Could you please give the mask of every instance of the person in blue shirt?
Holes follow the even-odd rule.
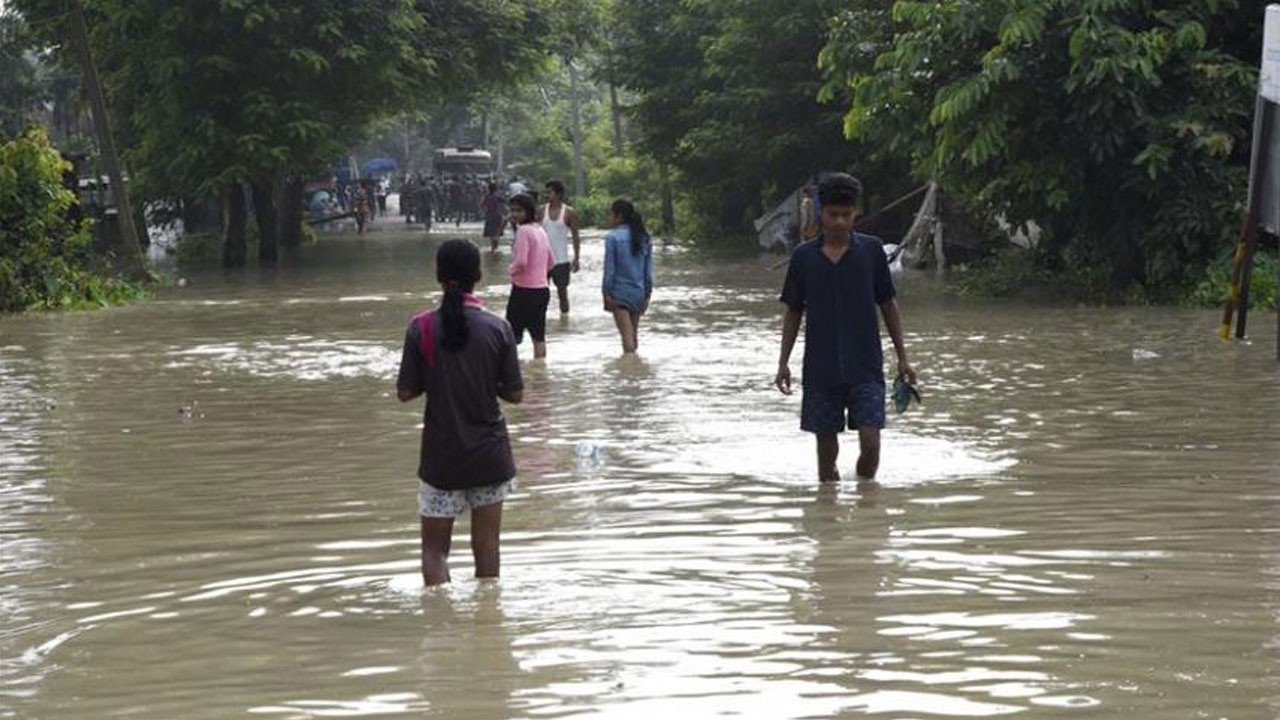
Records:
[[[653,272],[652,243],[641,216],[630,201],[619,199],[611,207],[611,224],[614,228],[606,235],[605,249],[604,276],[602,286],[605,310],[613,315],[621,338],[624,354],[636,354],[638,347],[638,329],[641,318],[647,309],[653,288]]]
[[[837,482],[838,435],[846,428],[858,431],[861,448],[855,471],[860,488],[874,483],[880,460],[880,432],[885,422],[885,384],[878,311],[884,321],[896,352],[898,373],[914,384],[917,375],[909,362],[893,283],[880,238],[852,232],[862,189],[858,180],[840,172],[820,179],[817,192],[821,210],[822,235],[799,245],[793,252],[780,298],[787,308],[783,324],[781,349],[775,385],[783,394],[792,394],[792,380],[789,363],[803,317],[805,324],[801,429],[816,435],[819,481]]]

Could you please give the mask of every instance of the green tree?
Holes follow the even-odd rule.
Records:
[[[29,56],[34,46],[22,18],[14,13],[0,10],[0,137],[14,137],[27,125],[29,112],[34,109],[42,94],[36,65]]]
[[[1015,223],[1033,220],[1050,231],[1040,257],[1051,268],[1108,267],[1112,290],[1118,294],[1137,281],[1153,289],[1179,286],[1199,271],[1234,228],[1243,194],[1243,170],[1256,76],[1255,28],[1261,25],[1261,1],[1206,3],[1187,0],[1159,4],[1136,0],[979,0],[972,2],[898,0],[887,17],[850,9],[837,15],[823,61],[834,87],[851,95],[844,126],[850,137],[910,161],[916,174],[937,179],[944,188],[991,215],[1002,214]]]
[[[861,156],[860,149],[843,138],[840,114],[821,104],[817,95],[823,81],[817,66],[818,54],[827,42],[828,3],[821,0],[781,3],[770,0],[640,0],[618,4],[615,21],[617,38],[613,59],[619,84],[638,95],[631,110],[641,129],[641,145],[646,154],[679,168],[696,215],[694,231],[701,235],[736,234],[748,228],[750,218],[792,191],[816,171],[851,169]],[[873,186],[884,186],[879,170],[861,164],[855,168]]]
[[[414,76],[428,67],[411,52],[410,38],[421,22],[408,1],[369,0],[287,5],[259,0],[231,0],[216,4],[176,4],[153,0],[118,3],[95,29],[112,87],[130,109],[131,128],[137,140],[129,159],[140,175],[142,192],[151,197],[226,196],[229,219],[226,264],[244,263],[242,185],[253,187],[262,260],[275,260],[275,228],[281,228],[286,246],[298,243],[303,185],[305,179],[342,154],[372,118],[385,111]],[[278,193],[284,221],[273,216]]]

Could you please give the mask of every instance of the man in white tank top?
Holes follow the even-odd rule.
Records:
[[[563,202],[565,187],[560,180],[550,180],[545,186],[549,202],[538,209],[538,219],[547,235],[555,262],[548,275],[556,286],[561,314],[569,313],[568,287],[570,283],[571,272],[576,273],[579,269],[580,239],[578,218],[574,209]],[[569,241],[572,237],[572,261],[569,254]]]

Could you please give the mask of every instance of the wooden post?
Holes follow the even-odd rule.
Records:
[[[1250,299],[1250,288],[1252,271],[1258,235],[1256,222],[1253,229],[1246,243],[1244,254],[1244,262],[1240,275],[1239,300],[1237,304],[1237,315],[1235,337],[1241,340],[1246,337],[1246,329]]]
[[[69,0],[70,12],[70,34],[81,64],[86,88],[90,97],[95,129],[104,167],[107,173],[117,207],[122,257],[127,274],[136,281],[145,281],[149,279],[138,238],[134,216],[117,153],[104,95],[89,44],[88,31],[81,0]]]

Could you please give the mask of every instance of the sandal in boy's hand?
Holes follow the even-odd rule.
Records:
[[[909,406],[913,399],[919,405],[922,401],[921,396],[916,387],[900,373],[895,379],[893,385],[893,394],[895,410],[899,413],[904,412]]]

